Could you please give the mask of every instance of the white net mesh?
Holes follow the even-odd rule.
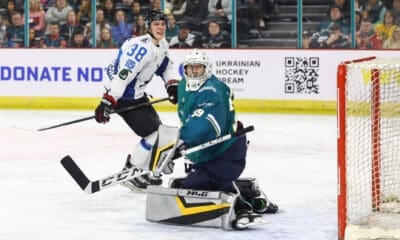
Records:
[[[400,58],[394,59],[377,59],[365,62],[348,64],[347,68],[346,89],[346,159],[347,209],[347,224],[385,228],[400,228]],[[371,79],[380,79],[375,82]]]

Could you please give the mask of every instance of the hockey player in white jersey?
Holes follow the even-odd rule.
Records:
[[[147,85],[152,79],[155,74],[162,78],[171,102],[176,104],[177,94],[178,74],[173,71],[173,64],[169,57],[169,49],[167,41],[165,39],[165,33],[168,23],[167,17],[159,11],[153,10],[148,10],[145,15],[148,32],[142,36],[127,39],[119,49],[116,58],[107,70],[107,75],[109,79],[105,84],[106,91],[103,95],[102,99],[95,111],[95,120],[100,123],[107,123],[110,119],[110,114],[112,110],[116,110],[144,103],[149,101],[145,91]],[[148,141],[158,134],[157,132],[161,122],[158,114],[150,104],[131,111],[123,112],[119,114],[133,131],[139,136],[143,138],[139,145],[146,146]],[[139,185],[146,179],[135,179],[134,183]]]

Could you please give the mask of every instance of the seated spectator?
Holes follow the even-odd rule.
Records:
[[[178,35],[179,33],[179,27],[176,23],[176,21],[174,15],[170,13],[171,14],[167,14],[168,20],[169,21],[168,28],[167,26],[165,37],[166,35],[166,40],[169,42],[172,38],[173,37]]]
[[[75,12],[78,12],[79,8],[80,3],[81,5],[81,0],[67,0],[68,4],[73,8]],[[40,0],[42,1],[44,0]],[[99,0],[101,1],[103,0]]]
[[[3,14],[0,14],[0,48],[4,47],[5,43],[6,33],[7,27],[5,18]]]
[[[47,10],[55,4],[56,0],[40,0],[43,5],[43,8],[46,13],[47,11]]]
[[[392,9],[393,0],[381,0],[382,4],[384,5],[386,9]]]
[[[378,36],[373,29],[372,21],[371,20],[367,18],[362,20],[360,29],[356,34],[356,38],[357,48],[360,49],[381,49],[382,45],[382,41]]]
[[[15,0],[7,0],[6,9],[4,15],[7,22],[7,25],[11,25],[12,23],[12,13],[17,10],[16,4]]]
[[[110,29],[107,27],[103,27],[101,30],[101,36],[99,41],[97,44],[97,48],[116,48],[117,46],[112,38]]]
[[[358,31],[359,31],[361,25],[362,17],[361,11],[358,9],[356,9],[355,12],[355,30]]]
[[[392,9],[396,17],[396,24],[399,25],[400,21],[400,0],[393,0],[392,7]]]
[[[16,48],[24,47],[24,42],[25,44],[24,37],[24,21],[22,13],[17,11],[14,11],[11,16],[11,25],[7,26],[6,30],[5,47]]]
[[[84,30],[84,26],[80,24],[77,20],[77,18],[76,14],[74,10],[70,10],[67,15],[67,20],[65,24],[61,25],[60,30],[60,35],[67,41],[67,45],[70,46],[72,43],[74,31],[82,31]]]
[[[33,24],[34,30],[43,32],[46,30],[46,26],[45,13],[42,7],[42,2],[41,4],[40,0],[30,0],[29,5],[29,18],[31,23]]]
[[[332,4],[335,4],[341,8],[343,15],[343,16],[346,20],[346,21],[350,22],[350,1],[352,0],[332,0]]]
[[[37,31],[33,28],[35,27],[30,27],[29,30],[29,48],[41,48],[41,37],[42,33],[39,31]]]
[[[153,0],[151,4],[151,9],[156,10],[162,11],[160,10],[162,10],[161,1],[159,0]]]
[[[331,37],[331,32],[330,28],[334,25],[338,26],[340,28],[340,32],[343,38],[345,39],[349,39],[349,34],[350,30],[349,29],[350,25],[349,24],[343,17],[341,10],[341,8],[335,4],[334,4],[330,6],[328,19],[327,19],[323,21],[318,25],[316,30],[314,32],[310,43],[310,47],[313,48],[313,47],[320,48],[326,40],[330,37]]]
[[[186,9],[186,1],[184,0],[167,0],[165,3],[165,13],[174,15],[174,16],[176,20],[181,19],[185,9]]]
[[[68,47],[75,48],[90,48],[91,46],[88,40],[84,38],[84,33],[83,29],[78,29],[80,30],[77,30],[73,33],[71,45]]]
[[[393,34],[394,30],[396,26],[395,24],[396,20],[393,10],[387,10],[384,16],[384,21],[375,25],[374,30],[375,32],[378,36],[383,42],[391,38]]]
[[[344,35],[341,31],[341,26],[335,23],[329,28],[330,34],[327,38],[313,38],[310,44],[310,48],[325,48],[323,49],[332,48],[349,48],[351,45],[349,40],[346,35]]]
[[[47,23],[54,22],[58,23],[59,25],[60,26],[66,23],[67,19],[67,15],[69,11],[73,10],[73,8],[68,4],[66,0],[56,0],[54,4],[54,6],[50,7],[47,11],[45,17]],[[47,34],[49,31],[49,26],[46,32]]]
[[[127,14],[127,18],[129,23],[134,23],[139,15],[142,15],[141,3],[139,1],[136,0],[132,3],[131,8],[131,12],[130,10]]]
[[[226,22],[231,21],[232,17],[231,13],[232,9],[231,3],[233,2],[230,0],[209,0],[208,3],[208,12],[211,17],[218,17],[220,21],[222,21]]]
[[[390,38],[384,42],[382,48],[385,49],[400,49],[400,26],[396,26],[396,27],[391,38]]]
[[[172,48],[193,48],[200,47],[201,45],[201,39],[196,35],[192,33],[191,32],[190,27],[188,23],[183,22],[179,24],[179,32],[178,36],[172,37],[168,45]]]
[[[136,20],[134,24],[133,31],[133,35],[134,37],[139,36],[146,34],[147,30],[145,19],[143,15],[138,15]]]
[[[207,1],[201,0],[186,0],[186,5],[185,10],[183,15],[184,15],[183,19],[190,22],[197,23],[206,21],[206,19],[208,15],[208,5]]]
[[[84,26],[91,21],[91,0],[81,0],[81,2],[78,8],[78,10],[76,16],[78,23]]]
[[[25,0],[15,0],[16,5],[16,9],[17,11],[21,11],[23,13],[24,8],[24,4]]]
[[[217,21],[213,20],[208,23],[208,31],[202,39],[202,44],[204,48],[229,48],[231,45],[231,43],[229,35],[225,32],[221,31],[220,23]]]
[[[102,8],[104,12],[104,17],[107,23],[110,24],[114,23],[115,13],[116,12],[114,0],[104,0],[102,7]]]
[[[360,9],[360,5],[361,6],[366,3],[367,0],[355,0],[354,5],[354,9]]]
[[[102,30],[105,26],[106,27],[110,29],[111,27],[106,21],[104,17],[104,13],[103,9],[99,8],[98,8],[96,12],[96,27],[95,31],[96,37],[95,35],[96,42],[99,42],[101,34],[101,28]],[[92,31],[92,22],[88,22],[85,27],[85,29],[84,36],[87,38],[92,39],[92,35],[91,37]]]
[[[67,42],[60,34],[60,26],[58,22],[52,22],[48,24],[49,32],[49,33],[44,36],[44,39],[42,39],[42,43],[41,44],[42,48],[64,48],[67,46]]]
[[[364,19],[365,18],[370,18],[373,24],[375,24],[380,23],[384,21],[384,15],[386,11],[386,9],[385,7],[380,0],[367,0],[367,1],[359,6],[360,11],[361,10]]]
[[[133,0],[119,0],[114,3],[116,3],[115,5],[115,9],[117,10],[121,9],[125,11],[126,12],[128,12],[131,8],[131,6],[133,2]]]
[[[115,24],[111,26],[112,39],[113,38],[119,47],[123,42],[127,39],[131,37],[133,33],[133,29],[132,25],[126,22],[126,18],[125,13],[123,10],[120,9],[116,11],[115,16]]]
[[[259,3],[255,0],[248,0],[246,4],[242,5],[238,11],[242,14],[241,15],[237,17],[244,18],[247,20],[249,26],[248,26],[247,30],[252,29],[259,30],[263,30],[266,28],[266,24],[263,18],[264,17],[264,13],[260,7]]]

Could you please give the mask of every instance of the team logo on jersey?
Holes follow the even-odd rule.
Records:
[[[133,69],[135,66],[135,62],[131,60],[127,60],[125,64],[125,66],[129,69]]]
[[[200,117],[204,114],[204,110],[202,109],[197,109],[193,112],[192,117]]]
[[[140,40],[145,43],[149,42],[150,39],[146,38],[144,38]]]
[[[127,69],[122,69],[119,73],[119,75],[118,75],[121,80],[126,80],[126,78],[127,78],[130,71]]]

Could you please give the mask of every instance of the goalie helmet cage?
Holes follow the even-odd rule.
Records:
[[[338,235],[339,240],[348,239],[400,239],[400,58],[383,58],[369,57],[341,63],[338,67],[337,76],[337,109],[338,131],[337,145],[338,161]]]

